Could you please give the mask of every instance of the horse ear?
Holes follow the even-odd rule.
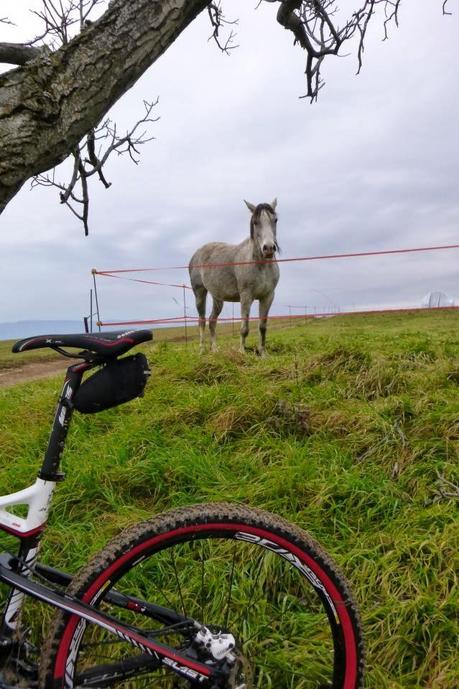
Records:
[[[277,197],[270,203],[272,204],[270,204],[273,210],[275,210],[277,205]]]
[[[256,208],[256,206],[252,204],[245,200],[244,201],[249,210],[253,213],[255,212]]]

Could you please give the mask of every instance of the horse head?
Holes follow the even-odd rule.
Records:
[[[250,228],[250,236],[264,260],[265,259],[272,259],[276,251],[279,251],[279,247],[276,234],[277,224],[277,215],[276,213],[277,199],[274,199],[270,204],[264,203],[254,205],[246,201],[245,202],[251,213]]]

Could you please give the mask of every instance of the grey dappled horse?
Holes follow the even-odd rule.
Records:
[[[277,217],[276,212],[277,198],[271,204],[263,203],[256,205],[244,201],[251,212],[250,229],[250,237],[237,245],[218,242],[207,243],[196,251],[189,263],[189,273],[199,316],[200,338],[200,350],[203,352],[206,316],[206,298],[209,291],[213,298],[213,307],[209,319],[209,327],[211,338],[211,350],[216,351],[216,323],[225,301],[241,303],[240,351],[245,351],[245,341],[249,331],[249,320],[251,305],[254,300],[259,300],[259,355],[264,356],[268,313],[274,297],[274,291],[279,279],[278,263],[272,260],[279,249],[276,236]],[[252,261],[258,262],[243,265]]]

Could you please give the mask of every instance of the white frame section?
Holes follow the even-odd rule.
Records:
[[[0,527],[20,537],[25,536],[44,526],[47,521],[51,499],[56,483],[52,481],[47,481],[37,478],[36,482],[27,488],[17,492],[0,497]],[[27,517],[24,518],[9,512],[7,508],[17,505],[28,505]]]

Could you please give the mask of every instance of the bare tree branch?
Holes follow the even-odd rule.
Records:
[[[54,187],[60,190],[60,200],[83,224],[86,237],[89,232],[89,194],[88,179],[96,174],[106,190],[112,185],[106,180],[103,169],[110,155],[115,151],[120,155],[127,153],[133,162],[137,165],[139,152],[137,147],[149,141],[154,137],[147,137],[145,131],[139,135],[138,128],[143,124],[150,124],[159,118],[151,118],[151,113],[158,101],[151,103],[144,102],[145,114],[124,137],[118,136],[116,124],[107,119],[96,129],[91,129],[84,140],[72,151],[74,162],[71,179],[68,183],[57,182],[55,173],[38,175],[33,179],[32,187],[41,186]],[[92,11],[106,2],[105,0],[42,0],[42,8],[33,12],[43,24],[43,34],[30,41],[33,43],[45,40],[51,41],[51,46],[55,49],[68,43],[75,28],[81,32],[91,24],[89,17]],[[41,49],[30,46],[24,46],[24,62],[37,54]],[[104,152],[96,152],[96,142],[110,140],[109,144]],[[226,23],[219,7],[214,9],[219,22]],[[77,187],[80,191],[79,195],[74,194]],[[218,24],[215,29],[218,38]]]
[[[398,13],[401,0],[397,0],[395,1],[386,3],[385,12],[386,18],[384,22],[384,40],[388,40],[388,28],[389,24],[393,22],[398,28]]]
[[[4,43],[0,43],[0,63],[3,63],[17,65],[25,65],[27,62],[41,54],[43,50],[26,44]]]
[[[55,170],[50,174],[42,174],[35,176],[32,182],[32,187],[41,186],[58,188],[60,203],[65,205],[83,224],[86,237],[89,232],[89,202],[90,198],[88,182],[89,178],[96,174],[105,188],[109,188],[112,183],[107,181],[104,175],[103,168],[111,154],[115,152],[119,155],[127,153],[134,163],[138,164],[139,151],[138,147],[155,138],[147,135],[147,129],[138,130],[144,125],[148,125],[157,121],[159,117],[152,117],[152,111],[159,102],[157,98],[154,102],[144,101],[145,114],[124,136],[118,136],[116,124],[107,119],[97,128],[90,131],[85,141],[73,150],[74,163],[71,179],[66,183],[56,181]],[[101,142],[109,141],[107,148],[103,152]],[[81,195],[77,195],[75,191],[79,186]],[[99,152],[95,149],[99,143]]]
[[[35,182],[59,188],[62,202],[81,218],[88,231],[88,178],[96,175],[105,188],[110,186],[102,169],[110,153],[127,153],[134,162],[138,162],[139,146],[152,138],[137,130],[142,122],[153,121],[147,114],[126,136],[118,136],[116,125],[108,120],[100,125],[110,108],[171,45],[177,37],[203,10],[207,9],[213,29],[212,36],[224,53],[233,49],[233,29],[226,39],[221,37],[222,27],[236,23],[226,20],[218,0],[109,0],[42,0],[41,9],[34,14],[43,25],[43,32],[24,45],[0,44],[3,55],[17,51],[14,64],[24,65],[0,75],[0,214],[28,178],[39,175]],[[315,102],[324,83],[320,72],[328,55],[342,56],[343,45],[353,39],[357,42],[357,69],[361,69],[367,30],[378,9],[382,14],[383,38],[387,38],[389,25],[398,23],[398,10],[402,0],[354,0],[356,9],[346,16],[340,11],[337,0],[265,0],[279,3],[276,21],[293,35],[294,40],[306,53],[306,97]],[[75,156],[71,179],[65,184],[55,183],[55,174],[45,172],[70,156]],[[106,7],[104,13],[94,21],[92,12]],[[441,6],[444,14],[449,14],[445,0]],[[106,150],[98,150],[105,140]]]
[[[220,38],[220,31],[223,26],[233,26],[238,24],[238,20],[227,20],[223,12],[220,0],[217,3],[211,2],[207,8],[210,21],[213,28],[213,32],[209,39],[214,39],[214,40],[221,51],[226,54],[230,54],[230,51],[238,47],[234,42],[236,35],[232,28],[223,43]]]
[[[56,49],[63,45],[67,45],[69,41],[78,31],[82,31],[87,25],[91,23],[88,19],[89,15],[97,6],[101,6],[107,3],[107,0],[64,0],[42,0],[42,8],[39,10],[33,10],[32,13],[39,19],[43,26],[43,31],[41,35],[31,41],[31,43],[46,39],[52,49]]]
[[[324,82],[321,77],[321,68],[324,58],[329,55],[339,55],[343,44],[358,34],[359,38],[357,51],[358,73],[362,66],[362,59],[367,29],[378,5],[384,9],[385,17],[383,25],[385,39],[388,35],[388,27],[391,22],[398,26],[398,11],[401,0],[361,0],[362,6],[357,9],[339,27],[338,20],[340,14],[337,0],[277,0],[281,3],[277,15],[277,21],[294,35],[294,43],[298,43],[307,53],[305,75],[306,73],[307,91],[304,97],[310,98],[311,102],[315,101]],[[272,2],[276,0],[266,0]]]
[[[22,66],[32,59],[40,55],[40,49],[32,47],[32,44],[28,42],[23,44],[21,43],[16,43],[0,42],[0,63],[17,65]],[[1,23],[13,26],[15,24],[6,17],[0,18],[0,22]]]

